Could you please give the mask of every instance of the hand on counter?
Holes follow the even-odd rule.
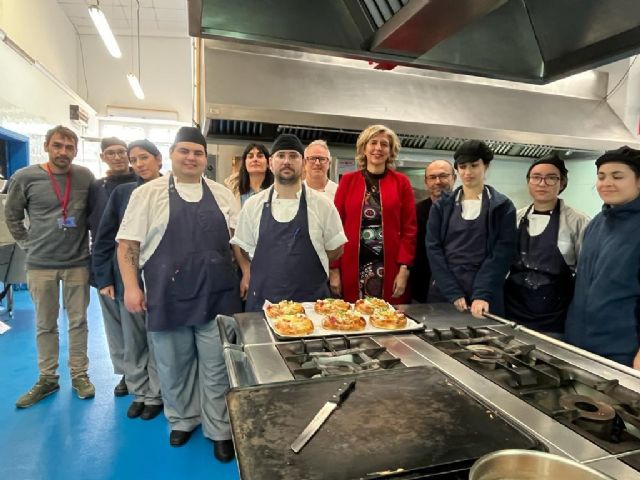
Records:
[[[459,298],[453,302],[454,307],[460,312],[464,312],[468,310],[468,306],[464,297]]]
[[[330,289],[333,296],[340,297],[341,295],[341,288],[340,269],[329,269],[329,279]]]
[[[473,316],[480,319],[484,318],[482,313],[489,312],[489,303],[484,300],[479,299],[475,299],[472,303],[471,308],[471,312]]]
[[[640,350],[639,350],[633,360],[632,367],[633,369],[640,370]]]
[[[397,275],[394,280],[392,297],[399,297],[403,295],[405,291],[409,276],[410,273],[406,265],[401,265]]]
[[[109,285],[105,287],[100,289],[100,294],[104,296],[108,297],[113,300],[115,300],[115,292],[114,287],[113,285]]]
[[[124,300],[125,306],[128,311],[132,313],[141,313],[146,311],[146,304],[144,292],[139,288],[125,288]]]

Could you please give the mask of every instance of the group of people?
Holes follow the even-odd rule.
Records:
[[[351,302],[369,295],[395,304],[415,302],[447,302],[478,317],[491,311],[620,362],[640,368],[638,331],[640,288],[640,152],[624,146],[597,159],[597,189],[606,205],[592,221],[557,198],[569,181],[564,162],[554,154],[532,163],[525,178],[534,203],[517,212],[510,199],[484,182],[493,154],[485,142],[469,140],[456,149],[453,165],[444,159],[430,163],[424,174],[429,197],[416,205],[410,180],[394,168],[401,147],[396,133],[382,125],[371,125],[360,134],[356,146],[356,170],[342,176],[338,185],[328,178],[332,158],[327,144],[319,139],[305,147],[296,135],[281,134],[269,149],[260,144],[249,144],[243,152],[238,177],[228,188],[203,176],[207,161],[207,143],[198,128],[181,127],[170,150],[171,173],[161,176],[162,155],[148,139],[126,143],[114,137],[102,140],[100,157],[110,167],[104,178],[96,180],[88,169],[74,164],[78,139],[74,132],[60,125],[47,132],[44,147],[49,162],[20,169],[11,179],[5,207],[7,226],[27,255],[27,278],[36,311],[36,333],[40,378],[16,403],[19,408],[29,407],[58,390],[58,319],[60,282],[69,324],[69,365],[74,389],[82,400],[96,395],[88,374],[86,313],[91,283],[98,291],[114,373],[122,376],[113,394],[134,396],[126,416],[150,420],[163,411],[171,426],[170,445],[185,445],[198,424],[213,442],[215,458],[229,462],[234,454],[224,396],[229,387],[215,316],[261,310],[266,300],[310,301],[335,295]]]

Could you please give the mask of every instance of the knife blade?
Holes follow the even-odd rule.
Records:
[[[344,382],[335,394],[327,401],[301,433],[290,446],[294,453],[299,453],[302,449],[317,432],[334,410],[338,408],[347,398],[355,388],[356,381],[355,379],[348,382]]]

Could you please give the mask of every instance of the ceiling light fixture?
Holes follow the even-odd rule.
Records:
[[[135,74],[131,73],[127,73],[127,78],[132,90],[137,98],[141,100],[144,99],[144,93],[141,86],[139,81]]]
[[[111,55],[116,58],[121,58],[122,54],[120,49],[104,14],[99,7],[99,0],[97,4],[89,6],[88,10],[92,20],[106,47]]]
[[[137,6],[137,56],[138,62],[137,77],[133,70],[133,47],[132,50],[132,71],[127,74],[127,78],[134,94],[138,99],[143,100],[145,97],[140,82],[141,77],[140,70],[140,5],[139,0],[136,0]],[[133,42],[133,35],[132,37],[132,44]]]

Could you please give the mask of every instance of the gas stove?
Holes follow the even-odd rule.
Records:
[[[409,367],[434,366],[461,384],[465,389],[512,421],[536,435],[549,451],[589,465],[619,480],[640,480],[640,402],[640,380],[544,340],[495,321],[477,319],[455,312],[451,305],[403,305],[406,314],[426,325],[427,329],[423,334],[388,334],[368,336],[348,336],[283,342],[274,337],[261,314],[250,313],[234,315],[231,342],[223,340],[225,358],[232,387],[299,381],[320,381],[334,375],[375,376],[387,369],[401,375]]]
[[[405,367],[399,358],[388,352],[386,347],[382,346],[372,337],[366,336],[350,337],[345,335],[341,337],[326,337],[276,344],[277,348],[295,379],[304,379],[367,372]]]
[[[542,351],[533,344],[527,344],[515,339],[514,335],[505,334],[488,328],[468,328],[435,329],[420,335],[426,341],[528,403],[612,454],[619,454],[640,450],[640,394],[621,385],[618,380],[603,378]]]

